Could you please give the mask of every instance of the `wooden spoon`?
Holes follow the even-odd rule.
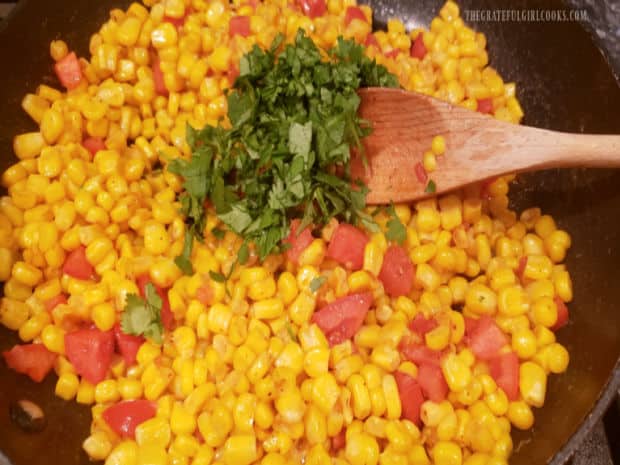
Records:
[[[416,164],[420,163],[424,152],[430,149],[432,138],[437,135],[444,136],[447,148],[445,154],[437,157],[437,170],[427,175],[435,182],[437,194],[475,182],[505,174],[549,168],[578,166],[591,167],[620,167],[620,135],[587,135],[563,133],[512,124],[420,94],[390,88],[366,88],[359,91],[362,100],[358,114],[372,123],[373,133],[364,140],[368,167],[364,168],[359,156],[352,158],[351,169],[353,177],[362,179],[370,189],[367,198],[367,204],[383,204],[391,202],[406,202],[434,195],[425,191],[427,185],[416,177]]]

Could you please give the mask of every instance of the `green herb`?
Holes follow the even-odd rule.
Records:
[[[211,232],[216,239],[221,240],[224,238],[225,232],[224,230],[217,228],[213,228],[211,231]]]
[[[385,235],[387,239],[398,243],[402,245],[405,241],[407,236],[406,227],[400,220],[396,213],[393,202],[386,210],[390,216],[390,218],[387,223],[387,231]]]
[[[247,261],[249,258],[249,250],[248,246],[246,242],[244,242],[240,247],[237,254],[237,261],[240,265],[244,265]]]
[[[330,61],[323,61],[320,51],[301,29],[293,43],[282,48],[282,36],[278,36],[268,51],[256,46],[240,60],[240,74],[228,96],[228,115],[232,128],[206,126],[200,130],[187,126],[187,141],[192,151],[191,160],[175,159],[168,164],[168,171],[184,177],[184,190],[179,199],[191,233],[202,239],[205,222],[204,201],[210,199],[220,220],[247,242],[254,242],[261,260],[271,253],[281,251],[281,241],[288,235],[290,218],[301,217],[303,226],[311,224],[319,226],[336,217],[351,224],[357,222],[374,231],[378,228],[371,216],[364,212],[367,188],[359,181],[352,185],[349,172],[350,148],[363,154],[362,138],[370,132],[369,124],[358,117],[357,112],[361,100],[355,91],[362,86],[398,86],[396,77],[364,55],[362,46],[339,37],[337,46],[329,51]]]
[[[162,339],[163,329],[161,319],[162,300],[155,287],[152,283],[147,283],[145,287],[145,299],[135,294],[128,294],[125,307],[121,319],[121,328],[124,333],[134,335],[143,335],[157,343],[161,343]]]
[[[436,191],[436,184],[432,179],[430,180],[429,180],[425,189],[425,192],[428,193],[435,193]]]
[[[209,273],[210,278],[217,282],[224,283],[227,281],[227,277],[221,273],[210,270]]]
[[[286,324],[286,328],[289,335],[293,342],[294,342],[298,343],[299,341],[295,332],[289,321],[287,321]]]
[[[325,282],[326,282],[327,278],[326,276],[319,276],[312,279],[309,285],[310,289],[313,293],[316,293]]]
[[[181,269],[185,275],[193,275],[193,267],[191,261],[191,255],[193,247],[193,236],[192,232],[188,229],[185,233],[183,250],[181,255],[177,256],[174,261],[177,266]]]

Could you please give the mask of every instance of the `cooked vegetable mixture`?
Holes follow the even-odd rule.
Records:
[[[82,445],[89,456],[108,465],[281,465],[298,463],[348,465],[507,465],[512,449],[511,428],[529,429],[534,423],[533,409],[544,406],[548,374],[565,372],[570,357],[554,333],[568,322],[572,285],[563,261],[572,239],[536,207],[517,214],[508,208],[509,177],[498,178],[451,194],[407,205],[364,206],[365,186],[352,184],[348,176],[349,154],[362,151],[360,140],[371,128],[356,116],[359,85],[398,85],[518,124],[523,115],[512,83],[506,83],[488,63],[485,37],[464,24],[456,4],[448,0],[427,30],[406,31],[400,19],[388,20],[387,31],[373,31],[370,8],[347,0],[234,0],[149,0],[110,12],[110,18],[90,40],[91,58],[78,58],[61,39],[49,46],[61,90],[42,84],[21,103],[39,128],[14,138],[15,163],[0,178],[8,194],[0,198],[0,278],[4,283],[0,322],[18,333],[23,342],[2,354],[7,365],[39,382],[55,370],[57,396],[92,406],[92,426]],[[449,144],[437,134],[411,176],[433,193],[432,173]]]

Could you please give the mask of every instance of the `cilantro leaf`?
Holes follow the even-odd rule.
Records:
[[[126,304],[121,319],[121,328],[124,333],[134,335],[143,335],[157,343],[162,343],[163,328],[161,320],[162,299],[159,296],[155,287],[152,283],[148,283],[145,287],[145,299],[135,294],[131,294],[127,295]]]
[[[327,276],[319,276],[312,279],[309,285],[310,289],[313,293],[316,293],[322,286],[327,280]]]
[[[175,263],[181,270],[186,275],[193,275],[193,267],[191,261],[191,255],[193,247],[193,241],[194,237],[191,230],[189,228],[185,233],[184,242],[184,246],[181,255],[175,257]]]
[[[217,282],[221,283],[225,283],[227,279],[225,278],[227,277],[222,274],[223,273],[215,272],[211,270],[209,273],[210,278]]]
[[[387,209],[387,211],[390,216],[390,218],[387,223],[387,227],[388,229],[385,235],[387,239],[398,243],[402,245],[405,241],[407,236],[406,227],[400,220],[396,213],[395,208],[393,202]]]
[[[351,182],[349,167],[351,148],[363,153],[362,138],[370,132],[369,124],[357,115],[360,99],[356,91],[361,86],[398,86],[398,81],[386,68],[367,57],[362,47],[351,40],[339,38],[336,46],[325,55],[301,29],[291,44],[283,45],[284,36],[278,36],[268,50],[262,50],[257,46],[241,58],[239,65],[240,74],[227,96],[230,128],[206,126],[202,129],[187,127],[186,137],[192,153],[190,160],[176,159],[168,162],[167,170],[184,178],[183,190],[179,198],[189,231],[201,241],[206,222],[205,202],[209,200],[220,220],[232,231],[243,237],[246,244],[253,242],[261,260],[271,253],[283,251],[282,240],[288,235],[290,219],[302,217],[304,224],[324,225],[333,217],[377,231],[377,226],[365,210],[366,185]],[[191,264],[179,257],[177,264],[186,273]],[[242,263],[246,251],[240,250],[237,262]],[[191,250],[187,244],[181,257],[188,257]],[[214,274],[213,279],[226,279],[224,275]]]
[[[435,193],[436,191],[436,184],[431,178],[428,182],[426,187],[425,190],[426,193]]]

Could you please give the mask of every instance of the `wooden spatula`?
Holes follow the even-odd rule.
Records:
[[[562,133],[508,123],[420,94],[390,88],[366,88],[359,91],[362,101],[359,114],[372,123],[373,131],[364,141],[368,166],[364,167],[359,157],[354,157],[351,166],[353,176],[364,180],[370,190],[366,201],[370,204],[413,201],[435,194],[425,192],[426,184],[418,180],[415,173],[415,165],[422,161],[423,152],[430,149],[432,137],[443,134],[446,141],[446,154],[437,157],[437,170],[429,174],[436,186],[436,193],[442,193],[478,181],[504,174],[556,167],[620,167],[620,135],[589,135]]]

